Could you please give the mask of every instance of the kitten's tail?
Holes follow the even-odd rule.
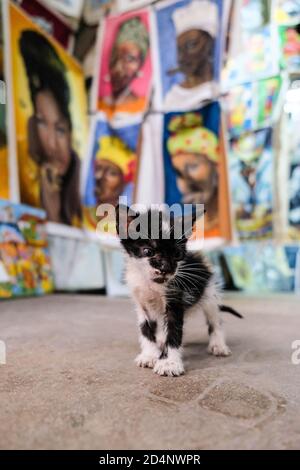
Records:
[[[219,305],[219,310],[222,312],[226,312],[231,314],[241,319],[245,318],[242,315],[232,308],[228,306],[224,305]]]

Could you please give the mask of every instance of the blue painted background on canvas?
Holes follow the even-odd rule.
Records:
[[[170,155],[167,149],[167,142],[171,134],[168,128],[170,120],[175,116],[182,115],[186,113],[169,113],[165,115],[164,123],[163,144],[164,163],[165,175],[165,203],[170,204],[181,203],[182,195],[177,186],[176,179],[176,174],[171,162]],[[216,102],[214,102],[194,112],[201,113],[203,120],[203,126],[214,132],[217,135],[219,135],[220,127],[220,105]]]

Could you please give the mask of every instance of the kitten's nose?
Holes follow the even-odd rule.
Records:
[[[168,263],[162,262],[160,268],[161,273],[163,274],[167,274],[169,270],[169,266],[166,264]]]

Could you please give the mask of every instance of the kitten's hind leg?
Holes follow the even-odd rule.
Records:
[[[227,357],[232,353],[226,343],[222,325],[218,303],[218,297],[214,286],[209,286],[206,291],[203,298],[201,305],[208,325],[208,330],[210,338],[209,340],[208,351],[212,355],[220,357]]]
[[[158,347],[156,341],[156,337],[157,323],[154,321],[144,320],[140,325],[140,337],[139,339],[141,347],[141,353],[136,357],[135,361],[138,367],[149,368],[153,368],[160,356],[161,352]]]

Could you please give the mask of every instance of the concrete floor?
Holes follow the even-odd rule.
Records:
[[[7,364],[0,366],[0,449],[7,449],[91,449],[300,449],[300,366],[293,365],[291,343],[300,337],[300,319],[299,298],[279,297],[258,300],[236,297],[225,300],[243,312],[246,318],[242,321],[224,314],[224,318],[229,344],[233,352],[232,358],[216,359],[206,355],[206,327],[201,316],[190,319],[186,329],[185,344],[186,375],[177,379],[156,377],[151,371],[136,368],[132,360],[138,352],[135,318],[130,301],[87,296],[57,295],[46,298],[0,302],[0,339],[5,341],[7,346]]]

